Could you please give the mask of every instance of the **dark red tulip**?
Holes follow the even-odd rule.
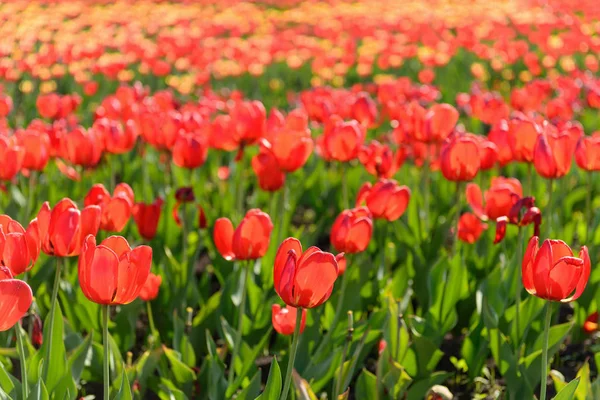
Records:
[[[48,202],[44,203],[37,216],[37,224],[42,251],[48,255],[60,257],[78,256],[86,236],[90,234],[96,235],[100,225],[102,212],[100,207],[95,205],[86,206],[83,210],[79,210],[74,202],[67,198],[65,198],[60,201],[51,209]]]
[[[339,214],[332,227],[330,237],[331,243],[336,250],[349,254],[361,252],[366,249],[371,239],[373,227],[372,217],[371,213],[367,207],[358,207],[353,209],[345,210]]]
[[[10,270],[5,267],[0,267],[0,331],[6,331],[12,328],[28,311],[32,302],[33,297],[31,289],[28,284],[20,280],[14,279]]]
[[[203,165],[206,160],[208,152],[208,147],[203,137],[196,134],[186,134],[179,136],[174,145],[172,150],[173,162],[177,166],[182,168],[193,169]]]
[[[374,218],[378,218],[385,219],[389,221],[394,221],[401,217],[407,208],[410,199],[411,191],[407,186],[401,186],[394,180],[380,180],[373,186],[368,182],[363,185],[359,191],[357,201],[357,205],[361,205],[365,203]]]
[[[199,229],[204,229],[206,228],[208,224],[206,215],[204,209],[201,205],[198,205],[198,225]]]
[[[119,305],[131,303],[137,298],[149,275],[152,261],[152,248],[143,245],[132,249],[125,238],[118,236],[110,236],[96,246],[96,238],[92,235],[87,235],[79,258],[78,269],[79,282],[83,293],[89,300],[98,304],[109,305]]]
[[[286,306],[282,307],[278,304],[272,304],[272,323],[274,328],[279,334],[286,335],[292,335],[295,330],[297,315],[297,308],[290,306]],[[301,309],[302,315],[300,329],[300,334],[304,331],[306,320],[306,309]]]
[[[471,244],[475,243],[479,238],[483,232],[487,229],[487,224],[483,223],[479,218],[479,217],[474,214],[468,212],[461,215],[459,219],[457,228],[458,230],[458,238],[462,241]]]
[[[159,289],[162,283],[162,278],[160,275],[156,275],[152,273],[149,273],[148,277],[145,283],[141,289],[139,295],[140,299],[144,301],[151,301],[155,299],[158,295]]]
[[[268,249],[273,225],[269,215],[258,209],[253,209],[248,211],[238,226],[235,230],[231,221],[227,218],[220,218],[215,222],[213,234],[213,238],[218,251],[227,261],[257,259],[263,257]]]
[[[84,199],[84,206],[97,205],[102,209],[102,216],[100,229],[111,232],[121,232],[129,220],[132,212],[134,197],[133,191],[129,185],[125,183],[121,183],[116,186],[112,196],[110,194],[102,184],[94,184]]]
[[[459,134],[453,136],[442,148],[440,156],[440,168],[445,178],[451,181],[471,181],[476,175],[479,170],[481,161],[480,147],[478,141],[470,135],[463,135]]]
[[[179,210],[182,204],[191,203],[195,201],[195,196],[192,187],[182,187],[176,190],[175,196],[176,202],[172,211],[173,218],[178,226],[182,225],[180,216],[179,215]]]
[[[294,238],[288,238],[283,241],[276,254],[274,265],[274,283],[275,291],[288,306],[299,308],[314,308],[324,303],[331,295],[338,273],[338,267],[336,259],[333,254],[324,252],[313,246],[303,252],[300,241]]]
[[[501,216],[496,219],[496,234],[494,244],[496,244],[503,240],[506,232],[507,223],[521,227],[533,224],[534,226],[534,236],[539,236],[542,219],[541,211],[534,205],[535,201],[533,197],[523,197],[525,198],[518,199],[511,208],[507,216]]]
[[[39,349],[43,343],[43,324],[41,319],[38,314],[33,314],[33,327],[31,335],[31,339],[32,343],[36,349]]]
[[[600,171],[600,132],[596,132],[591,136],[585,136],[580,138],[577,143],[575,150],[575,161],[580,168],[587,171]]]
[[[161,198],[157,198],[152,204],[140,203],[135,203],[132,209],[132,214],[140,235],[147,240],[151,240],[155,237],[161,213],[162,206],[164,202]]]
[[[570,302],[579,298],[587,285],[591,268],[587,247],[583,246],[578,257],[574,257],[572,251],[567,244],[560,240],[547,239],[543,242],[542,246],[538,248],[539,238],[535,236],[530,240],[522,262],[522,279],[525,289],[531,294],[550,301]]]

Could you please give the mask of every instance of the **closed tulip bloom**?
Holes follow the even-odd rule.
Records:
[[[227,261],[257,259],[263,257],[268,249],[273,225],[269,215],[258,209],[253,209],[248,211],[243,219],[235,230],[231,221],[227,218],[220,218],[215,222],[213,234],[213,238],[218,251]]]
[[[456,135],[443,145],[440,156],[440,168],[445,178],[451,181],[470,181],[476,176],[480,166],[480,147],[476,138],[475,140],[471,135]]]
[[[379,219],[385,219],[389,221],[395,221],[403,215],[407,208],[410,199],[411,191],[407,186],[401,186],[394,180],[380,180],[373,186],[367,182],[360,188],[357,200],[357,205],[361,205],[364,202],[374,218]]]
[[[598,324],[599,313],[596,311],[589,315],[586,319],[583,325],[583,331],[587,334],[591,334],[598,330],[599,327]]]
[[[264,105],[259,100],[241,102],[235,105],[230,114],[234,123],[233,127],[235,131],[235,140],[238,146],[242,147],[256,143],[266,133],[266,111]]]
[[[159,150],[168,150],[172,148],[180,133],[182,125],[181,114],[173,110],[158,113],[147,111],[142,113],[139,118],[140,134],[147,143]]]
[[[0,180],[8,181],[13,179],[21,169],[25,153],[23,148],[17,145],[7,138],[7,137],[0,135]]]
[[[208,152],[208,147],[203,137],[196,134],[187,134],[179,136],[172,149],[173,163],[179,167],[183,168],[192,169],[199,167],[205,163]]]
[[[133,120],[127,120],[124,127],[117,121],[111,120],[107,118],[100,118],[94,122],[92,129],[96,131],[103,140],[106,151],[112,154],[122,154],[131,151],[135,145],[138,135],[138,131],[137,126]]]
[[[152,273],[150,273],[145,283],[139,293],[140,299],[144,301],[151,301],[155,299],[158,295],[159,289],[162,283],[162,278],[160,275],[156,275]]]
[[[31,305],[33,297],[31,289],[27,283],[17,279],[13,279],[12,273],[5,267],[0,267],[0,331],[6,331],[13,327],[27,312]]]
[[[488,140],[494,143],[496,147],[497,151],[497,160],[500,166],[504,166],[513,161],[513,157],[512,148],[510,147],[508,135],[508,124],[506,120],[502,120],[496,124],[492,127],[488,136]]]
[[[334,247],[338,251],[350,254],[361,252],[366,249],[371,239],[373,227],[372,217],[371,213],[367,207],[357,207],[357,208],[346,210],[339,214],[334,223],[331,230],[330,239],[331,243]]]
[[[280,297],[288,306],[304,308],[314,308],[324,303],[331,295],[338,273],[338,267],[336,259],[333,254],[325,252],[314,246],[303,252],[300,241],[295,238],[288,238],[283,241],[276,254],[274,266],[274,284],[275,290]]]
[[[600,132],[596,132],[591,136],[587,136],[581,137],[577,143],[575,150],[575,161],[580,168],[587,171],[600,171]]]
[[[42,117],[51,119],[57,117],[60,109],[60,101],[61,99],[59,95],[55,93],[50,93],[48,94],[40,95],[36,100],[36,107],[39,113]]]
[[[15,277],[31,269],[39,256],[39,242],[37,228],[37,221],[33,221],[26,231],[19,222],[6,215],[0,215],[0,265],[8,268]]]
[[[570,302],[579,298],[585,289],[590,275],[591,265],[587,247],[583,246],[578,257],[574,257],[572,251],[567,244],[560,240],[546,239],[539,248],[539,238],[535,236],[530,240],[522,262],[522,279],[525,289],[531,294],[550,301]]]
[[[282,307],[278,304],[272,304],[272,323],[274,328],[279,334],[286,335],[292,335],[295,329],[297,314],[297,308],[290,306],[286,306]],[[304,331],[306,320],[306,310],[301,308],[302,316],[300,330],[300,334]]]
[[[62,156],[72,164],[81,166],[87,168],[95,167],[100,161],[103,151],[103,142],[102,138],[96,131],[91,129],[87,130],[81,127],[79,127],[64,135],[61,139],[61,150]]]
[[[22,167],[28,169],[28,170],[41,171],[46,167],[50,156],[50,143],[48,135],[44,132],[40,132],[33,130],[28,129],[19,131],[15,135],[19,144],[22,148],[24,152]]]
[[[487,228],[487,224],[483,223],[475,214],[469,213],[468,212],[461,215],[459,219],[457,228],[458,230],[458,238],[462,241],[471,244],[475,243]]]
[[[509,121],[508,140],[515,161],[524,162],[533,162],[534,158],[534,148],[536,144],[538,136],[541,134],[541,127],[534,121],[521,114],[520,116]]]
[[[520,182],[514,178],[496,177],[492,179],[490,188],[483,196],[480,188],[477,184],[473,183],[468,184],[466,190],[466,198],[474,213],[480,218],[484,220],[490,219],[495,220],[499,217],[504,216],[508,216],[512,207],[522,196],[522,188]]]
[[[83,293],[90,301],[104,305],[117,305],[128,304],[137,298],[149,275],[152,261],[152,248],[143,245],[132,249],[125,238],[118,236],[110,236],[96,246],[96,238],[92,235],[87,235],[79,258],[78,269],[79,282]]]
[[[358,156],[360,162],[370,174],[379,178],[389,178],[394,175],[398,168],[398,161],[389,146],[382,144],[374,140],[367,145],[363,146]]]
[[[261,147],[259,153],[252,158],[251,163],[252,168],[258,179],[258,183],[260,188],[265,191],[275,192],[283,186],[285,182],[285,174],[280,168],[277,160],[273,153],[265,148]]]
[[[322,139],[322,146],[330,159],[345,162],[352,160],[358,157],[359,152],[362,147],[366,134],[364,127],[359,124],[356,120],[345,122],[339,122],[328,132],[324,132]]]
[[[151,240],[155,237],[161,213],[162,206],[164,202],[161,198],[157,198],[152,204],[140,203],[135,203],[132,209],[132,215],[140,236],[147,240]]]
[[[132,212],[134,197],[133,191],[129,185],[125,183],[121,183],[116,186],[112,197],[103,184],[95,184],[89,191],[84,200],[84,206],[95,205],[101,206],[102,214],[100,229],[105,231],[116,232],[121,232],[129,220]]]
[[[376,123],[378,116],[378,111],[377,107],[375,103],[368,93],[362,92],[359,93],[351,107],[351,117],[356,120],[362,125],[369,128],[374,127]]]
[[[565,134],[548,134],[544,133],[538,136],[534,151],[534,166],[539,175],[545,178],[550,179],[560,178],[568,173],[570,169],[573,154],[571,150],[569,135]]]
[[[37,216],[37,223],[41,248],[44,253],[53,256],[62,257],[75,256],[79,255],[84,240],[87,235],[96,235],[100,225],[102,212],[100,207],[95,205],[86,206],[83,210],[79,210],[74,202],[67,198],[65,198],[60,201],[51,209],[48,202],[44,203]]]
[[[495,144],[489,140],[484,139],[486,138],[481,137],[479,144],[480,148],[480,170],[484,171],[492,169],[495,165],[498,160],[498,150]]]
[[[427,138],[427,142],[434,141],[442,142],[448,138],[448,137],[453,131],[459,118],[459,112],[450,104],[443,103],[434,105],[428,110],[425,116],[424,127],[425,133]]]

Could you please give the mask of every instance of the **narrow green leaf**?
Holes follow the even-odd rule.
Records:
[[[575,393],[579,383],[579,378],[576,378],[564,387],[554,398],[554,400],[573,400],[574,398]]]
[[[264,390],[262,394],[254,400],[267,400],[276,399],[280,396],[282,388],[282,380],[281,371],[277,361],[276,357],[273,357],[269,374],[267,382]]]

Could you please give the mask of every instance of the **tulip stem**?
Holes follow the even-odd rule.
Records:
[[[44,379],[47,379],[51,350],[52,352],[52,347],[54,324],[54,318],[55,310],[57,306],[57,300],[60,284],[62,265],[62,261],[63,261],[61,257],[56,257],[56,265],[55,278],[51,298],[51,305],[49,317],[48,335],[47,344],[47,349],[43,366],[43,373]]]
[[[28,385],[27,378],[26,357],[24,349],[23,340],[22,335],[23,337],[22,327],[21,329],[20,323],[15,324],[15,329],[19,355],[20,359],[21,375],[21,379],[22,393],[23,399],[28,399]]]
[[[281,191],[281,196],[279,214],[279,223],[277,229],[277,244],[281,243],[282,240],[283,228],[285,222],[286,206],[286,202],[287,198],[286,194],[287,186],[284,180],[283,188],[282,186]]]
[[[235,193],[236,211],[241,219],[243,215],[244,202],[243,201],[243,182],[244,160],[244,156],[242,152],[242,156],[237,163],[236,170],[236,177],[235,186],[236,184]]]
[[[110,352],[108,340],[108,332],[109,310],[109,305],[103,305],[102,308],[103,330],[103,342],[104,356],[103,360],[104,390],[104,400],[109,400],[110,382],[110,371],[109,362]]]
[[[299,342],[300,330],[303,312],[302,308],[298,308],[297,313],[295,327],[292,342],[286,373],[283,390],[281,394],[280,400],[286,400],[288,396],[290,388],[293,369],[298,346]]]
[[[228,387],[233,385],[234,378],[235,372],[235,361],[238,356],[241,343],[242,334],[243,326],[243,319],[245,312],[246,299],[247,287],[248,273],[250,269],[250,265],[245,265],[241,264],[242,272],[241,270],[242,280],[241,284],[242,286],[242,292],[240,302],[238,318],[238,322],[233,345],[232,356],[230,362],[230,367],[228,379]]]
[[[548,357],[549,330],[552,317],[552,303],[547,301],[546,308],[546,313],[544,327],[544,331],[542,353],[541,385],[540,394],[540,400],[546,400],[547,383]]]
[[[155,342],[157,342],[159,337],[159,334],[157,330],[154,322],[152,310],[150,301],[147,301],[146,304],[148,320],[152,335],[154,336]]]
[[[188,257],[187,240],[188,236],[187,213],[187,203],[183,201],[182,208],[182,216],[181,220],[182,234],[182,271],[181,275],[182,279],[182,289],[184,289],[183,298],[184,309],[186,300],[188,283]]]
[[[520,332],[520,316],[521,294],[522,286],[520,275],[518,272],[519,270],[518,263],[522,262],[523,254],[523,231],[521,227],[519,227],[518,234],[518,242],[517,261],[516,265],[517,273],[516,271],[517,278],[515,294],[515,315],[516,337],[517,349],[520,344],[520,340],[519,336]]]
[[[353,318],[352,311],[348,311],[348,327],[347,334],[342,353],[342,358],[341,360],[339,373],[337,382],[336,382],[334,395],[331,399],[337,399],[341,391],[343,392],[345,388],[342,384],[342,380],[344,379],[344,366],[347,356],[348,350],[353,338],[354,327],[353,326]]]
[[[429,204],[430,198],[429,200],[430,188],[430,169],[428,155],[427,153],[423,164],[424,186],[423,190],[424,208],[423,213],[424,217],[423,219],[424,223],[424,230],[426,233],[429,232]]]
[[[36,171],[31,171],[30,177],[29,177],[28,181],[29,185],[28,188],[28,196],[25,211],[25,218],[23,222],[28,222],[30,218],[31,212],[31,210],[33,206],[33,196],[36,185]]]
[[[390,272],[390,279],[392,272],[390,267],[390,271],[386,271],[386,246],[387,232],[389,221],[382,221],[383,225],[383,229],[380,237],[380,263],[377,275],[378,280],[382,280],[386,272]]]
[[[587,174],[588,179],[587,186],[588,186],[587,190],[586,201],[586,242],[588,242],[588,245],[592,246],[592,242],[590,242],[590,229],[593,224],[591,212],[591,200],[592,194],[591,196],[592,188],[592,174],[589,170]]]
[[[343,202],[343,207],[344,209],[348,209],[350,207],[349,202],[348,188],[347,179],[347,170],[344,164],[341,168],[342,169],[341,173]]]
[[[549,239],[551,235],[551,232],[553,220],[553,186],[554,180],[549,178],[548,183],[548,217],[546,233],[546,239]]]

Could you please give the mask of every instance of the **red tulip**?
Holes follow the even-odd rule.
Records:
[[[31,289],[28,284],[21,280],[13,279],[12,273],[6,267],[0,267],[0,331],[6,331],[13,327],[27,312],[31,305],[33,297]]]
[[[338,273],[338,265],[333,254],[324,252],[314,246],[309,248],[303,253],[300,241],[294,238],[288,238],[283,241],[276,254],[274,266],[274,286],[277,293],[287,305],[298,308],[314,308],[324,303],[331,295]]]
[[[60,96],[55,93],[48,93],[50,94],[40,95],[36,100],[36,107],[39,113],[42,117],[51,119],[57,117],[60,109]]]
[[[263,147],[262,146],[258,154],[251,159],[251,166],[257,177],[259,186],[262,190],[274,192],[280,189],[285,184],[285,174],[281,170],[278,161],[272,152]]]
[[[364,128],[355,120],[347,122],[337,122],[330,126],[329,129],[326,128],[323,134],[319,139],[321,150],[323,154],[323,158],[345,162],[352,160],[358,157],[359,152],[362,147],[366,134]]]
[[[340,276],[344,274],[346,270],[347,264],[347,260],[344,253],[343,252],[338,254],[335,256],[338,266],[338,276]]]
[[[411,192],[409,188],[405,186],[401,186],[394,180],[380,180],[373,186],[368,182],[363,185],[359,191],[357,202],[357,206],[365,203],[374,218],[381,218],[390,221],[394,221],[401,217],[407,208],[410,198]]]
[[[466,198],[474,213],[480,218],[484,220],[490,219],[495,220],[499,217],[504,216],[508,216],[510,211],[513,206],[522,196],[522,188],[520,183],[517,179],[513,178],[496,177],[492,179],[491,185],[489,190],[485,192],[485,207],[481,190],[477,184],[473,183],[468,184],[466,190]]]
[[[363,165],[367,171],[369,173],[379,178],[389,178],[395,174],[399,166],[392,150],[387,145],[383,145],[374,140],[367,145],[362,147],[362,148],[358,155],[359,160]]]
[[[125,238],[118,236],[111,236],[102,241],[100,245],[96,245],[96,238],[92,235],[88,235],[85,240],[78,263],[78,272],[79,282],[83,293],[89,300],[98,304],[109,305],[117,305],[128,304],[137,298],[149,275],[152,261],[152,248],[143,245],[132,249]]]
[[[534,149],[537,139],[541,132],[541,127],[534,121],[521,114],[516,118],[509,120],[508,140],[515,161],[524,162],[532,162],[534,158]]]
[[[31,269],[39,256],[39,240],[37,228],[37,221],[34,219],[26,231],[19,222],[6,215],[0,215],[0,265],[10,269],[12,275],[16,276]]]
[[[21,168],[25,153],[23,148],[15,144],[5,136],[0,135],[0,180],[8,181],[14,178],[20,170]]]
[[[591,334],[598,330],[598,321],[599,313],[596,311],[589,315],[586,319],[583,325],[583,331],[587,334]]]
[[[181,219],[179,215],[179,210],[182,204],[191,203],[195,201],[195,197],[194,192],[192,187],[182,187],[176,190],[175,196],[176,202],[172,211],[172,215],[174,220],[178,226],[182,227]]]
[[[162,278],[160,275],[156,275],[152,273],[149,273],[148,277],[145,283],[141,289],[139,295],[140,299],[144,301],[151,301],[155,299],[158,295],[159,289],[162,283]]]
[[[102,214],[100,229],[105,231],[116,232],[121,232],[129,220],[132,212],[134,197],[133,191],[129,185],[125,183],[121,183],[116,186],[112,197],[102,184],[95,184],[89,191],[84,200],[84,206],[95,205],[101,206]]]
[[[331,230],[330,239],[332,244],[336,250],[350,254],[364,251],[367,247],[370,241],[372,234],[373,226],[371,213],[367,207],[357,207],[357,208],[346,210],[339,214],[334,223]]]
[[[71,164],[78,165],[88,168],[96,166],[100,161],[103,151],[103,139],[95,130],[91,129],[87,130],[81,127],[79,127],[64,135],[61,139],[61,147],[62,157],[69,161]]]
[[[575,151],[575,161],[580,168],[589,171],[600,171],[600,132],[596,132],[591,136],[585,136],[580,138],[577,143]]]
[[[213,234],[213,238],[218,251],[227,261],[238,260],[244,260],[255,259],[263,257],[268,249],[270,241],[270,237],[273,226],[269,215],[258,209],[253,209],[248,211],[243,219],[235,230],[231,221],[227,218],[220,218],[215,222]]]
[[[107,152],[113,154],[122,154],[131,151],[135,145],[138,135],[137,126],[133,120],[127,120],[124,128],[119,122],[105,118],[100,118],[94,122],[92,128],[98,135],[103,140],[104,146]]]
[[[22,148],[24,152],[22,167],[29,170],[42,171],[47,164],[50,156],[50,143],[48,135],[44,132],[38,132],[34,130],[29,129],[18,131],[15,135],[19,144]]]
[[[470,135],[465,134],[463,135],[454,135],[442,148],[440,156],[440,168],[445,178],[451,181],[468,181],[474,178],[479,170],[481,161],[480,148],[477,140]]]
[[[513,156],[512,149],[509,142],[508,133],[508,124],[506,120],[501,120],[491,128],[490,132],[488,135],[488,140],[495,144],[497,151],[497,160],[502,167],[506,165],[513,160]]]
[[[263,139],[261,142],[262,147],[273,154],[278,164],[280,169],[286,172],[293,172],[302,167],[306,162],[312,153],[313,147],[313,141],[309,130],[294,130],[284,129],[273,135],[270,141]]]
[[[193,169],[203,165],[207,158],[208,148],[204,138],[196,134],[187,134],[179,136],[172,149],[173,161],[174,164],[182,168]]]
[[[290,306],[286,306],[282,307],[278,304],[272,304],[272,323],[274,328],[279,334],[286,335],[292,335],[294,332],[296,324],[297,312],[297,308]],[[306,320],[306,310],[301,308],[302,316],[300,330],[300,334],[304,331]]]
[[[543,242],[542,246],[538,248],[539,238],[535,236],[530,240],[522,262],[522,279],[525,289],[531,294],[544,299],[552,301],[570,302],[579,298],[587,285],[591,268],[591,264],[586,246],[582,247],[578,258],[574,257],[572,251],[567,244],[560,240],[554,240],[548,239]]]
[[[570,168],[573,154],[570,144],[570,140],[568,134],[559,134],[557,135],[544,133],[538,136],[534,150],[534,157],[533,162],[536,170],[540,176],[549,179],[559,178],[567,174]]]
[[[427,138],[426,142],[436,141],[441,142],[447,139],[450,134],[452,133],[459,118],[459,113],[452,105],[444,103],[434,105],[429,109],[425,115],[424,126],[425,134]]]
[[[152,204],[140,203],[135,203],[132,209],[133,218],[138,230],[140,236],[147,240],[152,240],[156,234],[158,223],[160,218],[163,201],[161,198],[157,198]]]
[[[351,107],[351,118],[355,119],[362,125],[369,128],[374,127],[376,123],[378,116],[378,112],[377,107],[375,103],[368,93],[363,92],[358,94],[354,102]]]
[[[139,118],[140,134],[147,143],[159,150],[168,150],[172,148],[181,131],[182,127],[181,114],[173,110],[158,112],[144,111]]]
[[[13,102],[11,97],[7,95],[3,94],[0,93],[0,118],[4,118],[12,111],[13,107]]]
[[[487,229],[487,224],[483,223],[475,214],[469,213],[468,212],[461,215],[459,219],[457,228],[458,230],[458,238],[462,241],[471,244],[475,243],[479,238],[483,232]]]
[[[498,150],[497,146],[493,142],[482,137],[476,136],[481,139],[479,140],[480,152],[480,170],[484,171],[492,169],[495,165],[498,160]]]
[[[51,209],[48,202],[44,203],[37,217],[37,223],[41,248],[45,253],[52,256],[63,257],[74,256],[79,255],[82,246],[86,236],[90,234],[95,235],[98,231],[101,220],[101,208],[95,205],[86,206],[81,212],[74,202],[67,198],[65,198],[60,201]]]

